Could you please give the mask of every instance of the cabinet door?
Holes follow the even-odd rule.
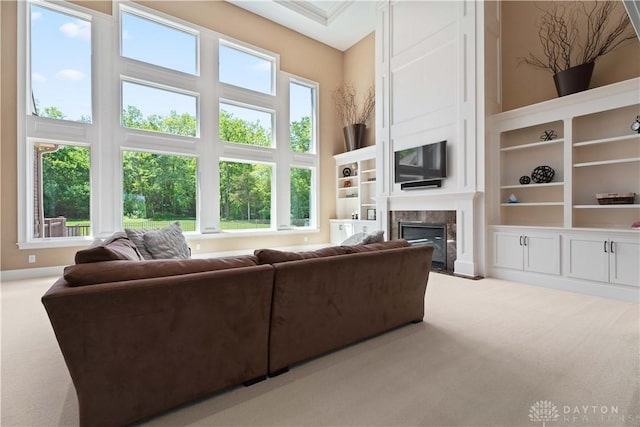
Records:
[[[522,270],[523,268],[523,246],[521,246],[522,236],[521,234],[502,232],[495,232],[493,235],[493,250],[494,254],[493,259],[494,266],[498,267]]]
[[[608,241],[607,236],[586,236],[566,235],[566,251],[565,255],[567,263],[567,276],[582,279],[609,282],[609,250],[607,246]]]
[[[635,286],[640,286],[640,240],[629,238],[620,239],[613,237],[610,240],[610,267],[609,278],[611,283]]]
[[[359,221],[354,224],[355,229],[353,230],[357,233],[360,232],[367,233],[371,233],[378,230],[377,223],[374,221]]]
[[[560,274],[560,239],[559,235],[547,235],[527,234],[524,238],[524,269],[528,271],[551,274]]]
[[[348,221],[330,221],[330,240],[333,245],[338,245],[349,237],[354,234],[354,226],[352,222]]]

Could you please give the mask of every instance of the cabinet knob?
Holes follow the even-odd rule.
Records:
[[[610,253],[614,253],[614,241],[610,241]]]
[[[523,235],[519,236],[519,245],[522,246],[523,246],[523,236],[521,236]]]
[[[604,244],[604,252],[607,253],[607,243],[609,242],[605,241],[603,242]]]
[[[345,230],[344,229],[344,228],[343,224],[339,224],[338,230],[339,229],[341,231]]]

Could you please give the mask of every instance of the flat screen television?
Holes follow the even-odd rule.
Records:
[[[432,143],[417,147],[394,152],[395,162],[395,182],[400,183],[445,178],[447,175],[446,165],[447,161],[446,155],[447,147],[446,141],[441,141],[436,143]]]

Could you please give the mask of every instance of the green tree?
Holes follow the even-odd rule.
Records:
[[[299,121],[292,122],[290,126],[290,146],[292,151],[305,153],[310,151],[311,145],[311,122],[310,117],[306,116]]]
[[[128,151],[123,153],[123,201],[124,215],[133,218],[168,219],[195,218],[196,194],[196,160],[190,157]],[[272,167],[268,165],[223,161],[220,165],[220,206],[222,219],[234,221],[249,221],[260,220],[267,223],[271,218],[271,195]],[[76,217],[88,218],[89,176],[89,150],[81,147],[67,147],[58,152],[45,155],[48,161],[45,176],[48,182],[46,190],[46,208],[48,213]],[[169,116],[152,115],[145,117],[138,107],[128,105],[122,112],[122,124],[126,127],[190,136],[196,136],[197,122],[195,117],[171,111]],[[270,131],[264,128],[259,121],[249,122],[236,117],[223,109],[220,113],[220,140],[267,147],[272,145]],[[302,168],[291,168],[291,179],[292,223],[302,226],[309,217],[311,170]],[[309,116],[291,124],[290,148],[295,152],[309,152],[311,143],[311,121]],[[64,114],[55,107],[47,107],[43,111],[48,117],[65,118]],[[78,150],[83,153],[82,166],[78,166],[79,154],[73,151]],[[58,209],[62,200],[67,209],[63,213]],[[83,121],[90,122],[91,117],[83,117]]]
[[[43,204],[44,216],[48,218],[62,216],[71,219],[89,220],[90,194],[90,162],[89,149],[84,147],[70,146],[63,146],[56,151],[43,154],[42,159],[43,191]]]

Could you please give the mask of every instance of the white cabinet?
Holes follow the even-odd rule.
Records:
[[[640,77],[627,80],[494,115],[488,120],[489,140],[486,159],[487,199],[487,253],[494,255],[488,266],[494,277],[637,302],[640,298],[640,231],[631,228],[640,218],[640,135],[629,127],[639,112]],[[600,204],[597,198],[598,193],[636,193],[635,202],[630,204]],[[549,180],[532,173],[539,166],[550,166],[555,173]],[[547,277],[543,282],[531,271],[560,275]]]
[[[565,259],[567,276],[574,278],[640,287],[640,237],[604,234],[567,234],[565,241]]]
[[[533,232],[521,233],[513,232],[497,231],[493,233],[493,263],[494,267],[505,268],[557,275],[560,274],[560,238],[558,234]]]
[[[370,233],[379,229],[376,221],[368,221],[342,220],[332,219],[330,222],[330,240],[332,245],[338,245],[352,235],[356,233],[364,232],[365,233]]]

